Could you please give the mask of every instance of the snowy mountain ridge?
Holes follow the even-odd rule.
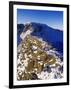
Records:
[[[56,48],[56,49],[62,53],[63,51],[63,31],[56,29],[54,29],[45,24],[37,23],[33,22],[29,22],[29,23],[24,24],[26,25],[20,24],[17,25],[17,30],[20,31],[20,33],[19,31],[17,38],[18,36],[18,44],[19,44],[21,40],[20,35],[23,31],[24,33],[28,30],[31,30],[31,35],[33,36],[37,36],[35,37],[41,38],[45,41],[51,43],[49,44],[53,44],[51,45]],[[32,30],[33,30],[33,31],[32,32]]]

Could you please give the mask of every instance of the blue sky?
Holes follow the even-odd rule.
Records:
[[[23,24],[29,22],[36,22],[46,24],[50,26],[51,27],[58,29],[63,30],[63,11],[55,11],[41,10],[33,10],[21,9],[17,9],[17,23],[19,24]]]

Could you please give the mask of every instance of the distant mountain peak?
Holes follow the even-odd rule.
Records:
[[[28,26],[26,27],[31,26],[34,30],[34,27],[46,27],[47,29],[47,27],[52,29],[62,31],[62,30],[54,28],[53,27],[46,24],[35,22],[28,22],[24,24],[24,26]]]

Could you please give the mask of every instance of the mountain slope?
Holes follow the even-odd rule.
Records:
[[[22,32],[22,31],[26,32],[28,29],[32,28],[33,32],[32,31],[31,35],[36,36],[39,38],[41,38],[45,41],[48,42],[55,48],[62,53],[63,51],[63,31],[56,29],[54,29],[45,24],[37,23],[32,22],[24,25],[19,25],[18,23],[18,32],[20,29],[20,33],[18,33],[18,44],[19,44],[21,40],[20,35]]]
[[[17,24],[17,42],[18,46],[21,40],[20,35],[23,31],[24,27],[24,25],[23,24]]]
[[[63,31],[56,29],[54,29],[44,24],[32,23],[32,28],[33,26],[34,30],[32,34],[32,35],[36,36],[40,38],[44,38],[42,39],[47,42],[47,41],[52,44],[55,48],[58,48],[56,49],[62,52],[63,50]]]

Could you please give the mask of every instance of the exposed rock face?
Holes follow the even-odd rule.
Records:
[[[22,41],[21,42],[18,46],[17,53],[17,60],[18,58],[17,63],[17,80],[32,80],[39,79],[37,80],[41,79],[39,80],[45,79],[60,78],[64,77],[63,76],[62,67],[63,67],[63,63],[58,55],[55,54],[55,52],[54,48],[47,42],[46,42],[39,38],[35,36],[33,36],[31,35],[32,31],[33,28],[31,28],[31,24],[27,24],[29,25],[25,25],[25,31],[21,33],[20,38],[21,36]],[[54,52],[52,52],[53,50]]]

